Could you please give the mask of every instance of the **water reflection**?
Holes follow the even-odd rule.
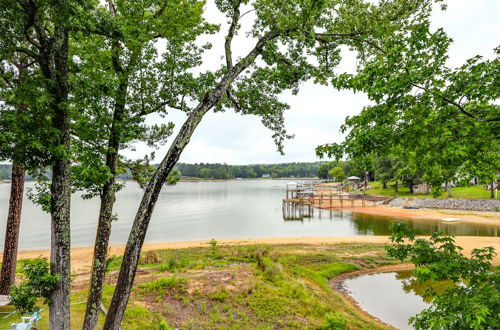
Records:
[[[432,219],[427,220],[419,219],[398,218],[360,213],[354,213],[347,210],[333,211],[316,209],[312,217],[308,217],[293,219],[284,217],[284,221],[299,221],[305,223],[309,223],[320,220],[330,220],[331,224],[336,230],[336,234],[343,236],[348,235],[374,235],[385,236],[390,235],[389,225],[394,221],[405,222],[411,227],[418,228],[423,235],[428,235],[438,231],[446,232],[452,235],[459,236],[491,236],[496,237],[500,236],[500,226],[495,226],[458,222],[450,223]],[[353,225],[348,228],[343,225],[344,220]]]
[[[421,296],[426,289],[426,284],[418,284],[411,275],[411,271],[403,271],[401,272],[392,272],[362,275],[354,278],[345,280],[342,285],[344,289],[358,304],[360,308],[382,321],[397,328],[404,329],[412,329],[407,320],[429,306]]]

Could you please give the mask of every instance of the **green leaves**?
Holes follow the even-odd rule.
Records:
[[[49,268],[49,264],[46,259],[41,257],[36,259],[22,261],[22,272],[26,279],[18,285],[13,285],[10,290],[9,294],[11,298],[11,303],[16,307],[16,311],[20,314],[26,314],[34,312],[39,309],[36,305],[39,298],[43,298],[45,304],[51,304],[50,297],[58,282],[58,276],[50,274]]]
[[[348,133],[344,143],[319,146],[316,153],[341,157],[344,153],[353,158],[374,153],[381,158],[389,154],[400,157],[406,165],[399,174],[420,174],[424,180],[432,185],[434,193],[438,194],[442,184],[459,179],[466,181],[475,176],[487,181],[491,180],[500,164],[500,158],[497,132],[500,128],[500,107],[495,103],[499,96],[499,54],[497,48],[493,59],[485,60],[478,56],[467,61],[462,67],[456,69],[446,68],[447,48],[451,41],[442,30],[430,32],[428,22],[424,20],[395,35],[393,39],[385,40],[375,48],[378,52],[367,58],[364,66],[354,75],[342,74],[331,81],[338,88],[347,88],[366,92],[375,105],[365,107],[359,115],[347,119],[341,130]]]
[[[480,329],[496,329],[500,324],[498,313],[500,309],[500,267],[490,264],[496,254],[493,248],[474,249],[470,258],[465,257],[462,253],[462,248],[455,245],[453,237],[440,233],[435,233],[428,239],[417,237],[415,230],[402,223],[396,223],[391,226],[393,232],[391,236],[392,245],[385,247],[389,255],[403,261],[409,258],[416,267],[413,273],[419,282],[434,281],[450,281],[456,284],[439,293],[431,290],[427,292],[428,297],[433,298],[431,306],[409,320],[418,329],[467,328]]]

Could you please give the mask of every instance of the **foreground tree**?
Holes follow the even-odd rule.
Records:
[[[49,189],[42,197],[50,196],[43,207],[51,213],[51,271],[59,280],[51,295],[50,316],[50,326],[54,329],[70,329],[70,205],[71,189],[70,162],[70,135],[71,109],[69,105],[69,72],[70,66],[69,57],[70,31],[82,28],[86,29],[96,23],[97,16],[90,17],[90,10],[95,3],[91,1],[68,2],[55,0],[47,1],[32,0],[28,1],[15,1],[1,0],[0,5],[1,10],[0,39],[0,52],[3,58],[12,58],[20,54],[26,55],[29,63],[33,63],[36,69],[30,79],[37,80],[38,84],[32,85],[30,90],[35,101],[30,109],[42,114],[40,123],[42,125],[38,143],[45,151],[44,163],[52,168],[52,177]]]
[[[0,62],[0,159],[12,162],[11,175],[11,187],[4,245],[2,268],[0,279],[0,294],[8,294],[10,286],[14,283],[16,268],[18,244],[24,187],[25,168],[34,170],[43,165],[47,155],[40,141],[44,140],[45,130],[48,123],[43,113],[36,111],[34,86],[38,86],[37,74],[32,61],[24,54],[13,54],[7,51]]]
[[[493,248],[473,249],[470,259],[464,256],[461,247],[455,245],[453,237],[440,233],[435,233],[428,239],[416,237],[416,230],[402,223],[396,223],[392,225],[393,233],[391,237],[392,245],[386,247],[389,255],[402,261],[409,260],[415,265],[414,275],[419,282],[448,281],[453,282],[453,286],[448,286],[442,293],[434,292],[431,284],[425,296],[432,299],[431,306],[414,317],[410,318],[410,321],[416,329],[497,329],[500,325],[498,314],[500,310],[500,266],[492,266],[491,262],[496,254]]]
[[[14,284],[16,271],[18,243],[21,217],[22,205],[24,189],[24,180],[25,172],[23,167],[20,162],[20,152],[13,153],[19,146],[16,142],[19,137],[17,134],[13,134],[13,124],[22,114],[22,104],[17,104],[12,105],[12,102],[5,104],[8,100],[12,101],[14,94],[21,88],[26,79],[28,64],[22,61],[10,63],[2,60],[0,74],[3,80],[0,84],[1,94],[1,99],[4,103],[0,113],[0,142],[1,147],[0,154],[2,159],[14,159],[12,166],[10,196],[4,244],[3,255],[2,268],[0,276],[0,294],[5,295],[9,293],[10,287]]]
[[[164,182],[205,114],[212,109],[221,110],[232,108],[243,114],[253,114],[262,116],[264,125],[274,131],[273,137],[281,152],[283,142],[288,136],[284,128],[283,111],[289,107],[277,99],[276,95],[287,89],[297,92],[301,82],[311,79],[319,83],[327,83],[333,75],[332,67],[340,61],[340,45],[347,45],[358,51],[362,63],[372,51],[369,45],[379,39],[390,39],[391,34],[407,29],[416,22],[426,21],[433,1],[421,1],[409,4],[405,1],[388,1],[378,5],[362,1],[291,1],[285,2],[264,0],[254,1],[216,1],[218,9],[229,18],[228,32],[225,38],[225,66],[199,78],[206,81],[205,87],[196,98],[192,98],[188,117],[145,189],[144,195],[135,218],[125,251],[116,287],[105,324],[105,329],[118,329],[128,302],[141,250],[154,207]],[[246,54],[235,61],[232,44],[233,39],[244,23],[243,18],[251,17],[248,12],[256,18],[248,34],[256,40],[253,46]]]
[[[72,169],[75,187],[85,190],[85,198],[100,196],[100,206],[89,294],[83,329],[95,329],[99,315],[112,222],[116,217],[112,214],[116,193],[122,186],[116,182],[117,176],[127,168],[131,169],[134,178],[142,185],[150,170],[148,156],[145,160],[131,162],[120,158],[119,152],[138,140],[159,148],[172,133],[173,123],[148,126],[145,121],[147,115],[155,113],[163,116],[167,115],[166,106],[184,111],[183,98],[193,94],[193,76],[186,71],[197,63],[202,50],[192,43],[195,37],[206,31],[211,32],[215,27],[205,24],[202,16],[204,3],[180,0],[167,3],[160,1],[141,2],[133,1],[109,1],[107,5],[107,20],[112,27],[108,33],[102,35],[78,33],[72,51],[79,56],[78,69],[72,77],[74,88],[74,102],[86,110],[79,114],[73,127],[78,139],[74,141],[75,164]],[[159,43],[167,43],[161,55],[156,48]]]
[[[24,178],[25,172],[22,166],[14,162],[12,171],[11,188],[7,221],[3,253],[2,269],[0,277],[0,294],[5,295],[9,293],[10,288],[15,282],[19,233],[21,217],[22,203],[24,188]]]

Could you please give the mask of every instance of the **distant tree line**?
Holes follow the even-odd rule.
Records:
[[[216,163],[215,164],[201,163],[192,164],[178,163],[176,168],[181,172],[182,176],[191,177],[221,179],[244,178],[258,178],[264,176],[269,176],[274,178],[289,177],[316,177],[320,166],[322,162],[304,163],[261,164],[247,165],[231,165]]]
[[[175,166],[176,170],[180,171],[182,176],[187,177],[219,179],[248,178],[259,178],[264,176],[273,178],[294,177],[316,177],[321,166],[327,162],[297,162],[295,163],[267,164],[239,165],[232,165],[217,163],[197,163],[193,164],[179,163]],[[12,165],[4,164],[0,166],[0,180],[6,180],[10,179]],[[129,168],[125,172],[119,175],[119,179],[134,179]],[[26,180],[32,180],[31,176],[26,175]],[[152,165],[153,168],[157,168],[157,165]],[[50,171],[46,174],[51,177]]]

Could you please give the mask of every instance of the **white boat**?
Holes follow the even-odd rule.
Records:
[[[443,218],[440,220],[447,222],[454,222],[459,220],[458,218],[454,218],[451,217],[447,218]]]

